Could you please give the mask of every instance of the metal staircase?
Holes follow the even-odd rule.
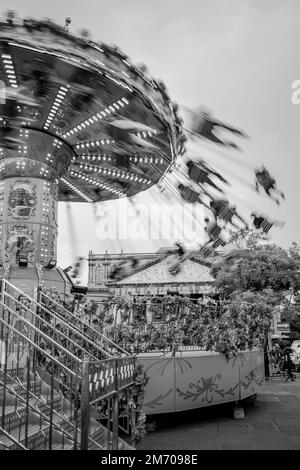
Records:
[[[97,345],[102,348],[110,354],[117,356],[121,355],[129,356],[130,353],[111,340],[94,328],[88,323],[83,320],[75,314],[53,299],[41,290],[39,290],[38,295],[39,302],[44,308],[48,308],[54,312],[57,317],[64,321],[69,323],[72,327],[80,332],[88,339],[92,341]]]
[[[5,379],[1,372],[0,383],[0,405],[2,409],[2,430],[6,431],[6,435],[0,431],[0,441],[7,449],[16,450],[19,444],[30,449],[47,449],[58,450],[80,448],[81,432],[80,428],[73,419],[74,413],[72,403],[55,390],[51,398],[51,388],[36,373],[34,377],[28,377],[25,369],[18,369],[18,376],[14,377],[15,369],[7,370]],[[98,423],[95,419],[91,419],[89,442],[89,449],[98,450],[103,450],[107,448],[108,436],[107,428]],[[118,448],[128,448],[120,438]],[[6,380],[6,386],[4,389],[4,380]],[[77,422],[80,417],[78,411]]]
[[[120,428],[129,434],[134,428],[135,413],[129,409],[134,390],[135,358],[93,329],[81,330],[85,325],[73,319],[71,312],[62,310],[58,312],[33,299],[5,280],[2,279],[0,310],[0,449],[23,449],[132,449],[119,435]],[[119,401],[127,401],[128,415],[124,426],[124,418],[120,418]]]

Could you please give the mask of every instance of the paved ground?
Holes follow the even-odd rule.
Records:
[[[163,449],[182,450],[186,449],[205,450],[287,450],[300,449],[300,374],[297,374],[297,380],[292,383],[285,383],[282,378],[273,378],[268,381],[261,392],[257,395],[257,399],[254,406],[244,406],[245,418],[240,420],[233,420],[233,405],[223,405],[176,414],[171,414],[160,416],[157,422],[157,431],[148,433],[143,442],[136,447],[140,449],[156,450]]]

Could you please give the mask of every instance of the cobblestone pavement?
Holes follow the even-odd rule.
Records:
[[[157,430],[147,434],[145,438],[136,448],[141,449],[156,450],[163,449],[182,450],[186,449],[197,450],[285,450],[300,449],[300,374],[297,374],[297,381],[285,383],[282,377],[270,378],[257,396],[254,406],[244,405],[245,419],[233,419],[233,409],[232,404],[222,405],[187,412],[164,415],[159,415],[157,422]]]

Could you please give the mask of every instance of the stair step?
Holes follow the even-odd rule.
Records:
[[[25,376],[25,369],[23,368],[20,368],[16,369],[7,369],[6,381],[7,383],[11,383],[17,378],[23,381]],[[3,369],[1,370],[0,368],[0,378],[3,378],[4,374],[4,370]]]
[[[10,387],[14,389],[18,395],[23,396],[21,397],[26,397],[27,392],[25,384],[20,384],[10,383],[9,386]],[[37,395],[41,395],[42,386],[42,382],[40,381],[31,381],[30,383],[29,390],[33,393]],[[0,386],[0,404],[2,404],[2,402],[4,394],[4,390],[3,386]],[[5,393],[9,393],[9,389],[7,388]]]
[[[8,406],[6,409],[5,418],[5,424],[4,429],[14,437],[15,437],[16,433],[19,437],[19,428],[24,427],[26,420],[26,408],[22,407],[16,408],[12,406]],[[53,428],[52,441],[52,449],[57,450],[65,450],[72,449],[73,445],[71,441],[68,437],[62,437],[63,427],[60,432],[58,429]],[[42,428],[44,432],[48,431],[49,424],[43,420],[41,425],[38,423],[39,419],[37,409],[36,414],[33,411],[29,412],[29,421],[28,432],[29,438],[33,433],[30,431]],[[49,441],[45,438],[45,442],[43,441],[43,437],[39,435],[39,448],[45,449],[43,448],[49,446]],[[6,436],[5,442],[2,438],[0,433],[0,442],[10,447],[16,445]],[[62,418],[53,414],[53,424],[59,424]],[[36,444],[33,442],[27,446],[30,448],[35,447]],[[72,436],[74,432],[74,428],[70,435]],[[21,431],[21,442],[23,436]],[[8,441],[12,444],[8,445]]]
[[[28,427],[28,445],[27,443],[28,448],[36,448],[32,447],[34,439],[30,439],[34,437],[41,440],[43,430],[46,431],[49,426],[48,424],[42,424],[41,426],[38,424],[29,424]],[[24,444],[25,441],[26,427],[27,426],[23,425],[19,428],[13,429],[9,434],[18,441]],[[6,436],[2,434],[0,430],[0,439],[3,444],[10,448],[13,448],[15,444]],[[31,440],[31,446],[29,445]]]
[[[5,450],[10,450],[11,448],[11,446],[7,446],[7,444],[4,444],[4,443],[1,436],[0,437],[0,451]],[[15,447],[15,450],[22,450],[20,446],[16,446],[15,442],[7,436],[6,437],[12,445],[13,446]]]
[[[5,415],[8,414],[12,413],[12,412],[23,410],[25,405],[21,404],[17,404],[15,405],[9,405],[5,406]]]
[[[47,416],[49,416],[51,411],[50,408],[51,401],[52,400],[48,399],[47,403],[37,402],[33,397],[32,402],[41,412]],[[62,399],[60,396],[56,396],[58,397],[53,398],[52,406],[54,410],[58,411],[56,412],[61,412],[62,408]]]
[[[73,443],[65,443],[64,445],[62,444],[57,443],[52,445],[52,450],[73,450],[73,446],[74,447]]]
[[[25,424],[26,418],[26,409],[25,407],[21,407],[15,408],[12,410],[7,409],[10,408],[14,408],[12,407],[6,407],[5,410],[4,423],[3,427],[7,432],[11,432],[13,429],[17,428],[22,425]],[[1,421],[2,423],[2,418]]]
[[[44,414],[49,416],[51,411],[47,408],[50,404],[50,396],[43,394],[39,398],[43,398],[48,401],[44,403],[38,401],[33,397],[29,398],[29,403],[37,409],[36,414],[31,410],[29,418],[27,447],[31,449],[41,449],[48,448],[50,439],[46,437],[49,430],[49,424],[43,420],[41,424],[36,422],[39,420],[39,410]],[[7,402],[12,404],[7,405],[5,413],[6,417],[5,425],[5,429],[9,432],[20,442],[25,443],[25,427],[26,411],[25,406],[18,405],[16,409],[16,399],[11,392],[7,389]],[[99,445],[103,450],[107,448],[107,428],[91,417],[90,436],[97,444],[89,443],[90,450],[99,450]],[[58,437],[52,440],[54,450],[72,449],[73,445],[68,438],[65,438],[65,445],[63,446],[61,441],[62,439],[61,435],[57,430],[52,433]],[[53,423],[60,427],[62,432],[64,431],[68,433],[72,436],[74,435],[74,424],[62,421],[61,418],[53,413]],[[53,401],[53,409],[61,413],[64,398],[55,391]],[[10,449],[17,449],[17,446],[8,438],[3,435],[2,443],[6,445]],[[126,442],[119,438],[118,449],[133,449]],[[24,398],[26,395],[26,389],[19,385],[12,387]],[[70,412],[70,404],[65,400],[64,413],[67,417]],[[79,443],[80,441],[80,410],[78,410],[78,432],[77,437]],[[33,389],[37,382],[34,381],[30,384]],[[0,401],[2,392],[3,399],[3,386],[0,390]],[[38,388],[42,388],[42,382],[40,380]],[[19,432],[21,433],[19,440]]]
[[[102,425],[99,423],[97,423],[97,428],[95,425],[94,429],[92,428],[90,432],[90,437],[98,444],[104,449],[107,449],[107,444],[108,446],[107,439],[107,428],[106,428]],[[112,435],[111,433],[111,437],[112,439]]]
[[[74,429],[75,425],[66,421],[61,420],[61,418],[57,416],[53,418],[54,422],[65,432],[70,433],[68,434],[73,435],[74,433]],[[78,429],[78,434],[80,434],[80,432]]]
[[[135,448],[129,444],[124,440],[123,439],[119,439],[118,446],[118,450],[135,450]]]

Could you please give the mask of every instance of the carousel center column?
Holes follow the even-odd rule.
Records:
[[[56,258],[57,222],[58,193],[57,182],[35,178],[17,177],[13,178],[8,178],[0,182],[0,223],[1,253],[2,263],[13,268],[26,267],[33,267],[38,263],[44,264]]]
[[[0,183],[0,238],[1,260],[5,271],[4,276],[17,285],[29,284],[37,280],[36,269],[36,264],[45,265],[52,261],[56,261],[57,243],[57,222],[58,192],[57,181],[52,181],[39,178],[17,177],[3,179]]]
[[[26,130],[27,145],[5,149],[0,162],[0,251],[1,263],[3,267],[3,277],[27,294],[33,297],[41,281],[41,274],[57,264],[57,218],[59,194],[59,178],[64,175],[72,159],[72,152],[63,142],[43,132],[35,130]],[[21,137],[16,133],[15,139]]]

